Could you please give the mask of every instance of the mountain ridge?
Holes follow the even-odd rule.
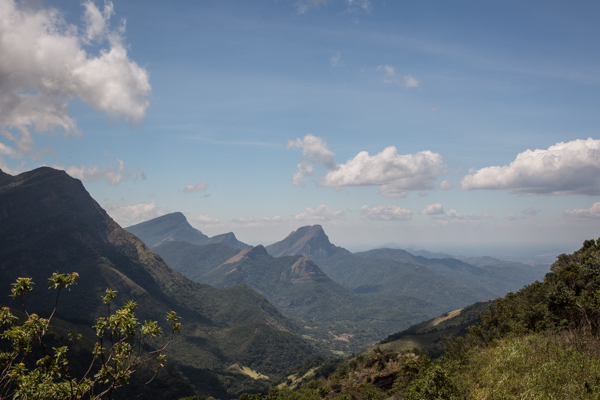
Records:
[[[106,313],[101,297],[108,286],[118,292],[113,306],[118,307],[130,299],[138,304],[137,316],[139,320],[160,320],[171,308],[180,315],[184,324],[181,336],[168,348],[168,355],[184,365],[198,369],[209,368],[216,373],[237,362],[267,375],[279,373],[292,366],[299,360],[319,354],[311,345],[294,334],[299,328],[265,299],[245,284],[219,289],[194,282],[168,267],[162,258],[131,233],[124,230],[93,200],[80,181],[70,177],[63,171],[43,167],[14,176],[0,173],[0,272],[3,278],[0,282],[0,293],[10,294],[11,284],[18,277],[30,277],[38,284],[26,299],[27,305],[43,317],[54,303],[53,293],[44,289],[43,284],[53,272],[78,272],[81,278],[71,292],[60,297],[59,312],[62,319],[93,324],[96,318]],[[242,337],[246,351],[240,348]],[[8,301],[6,305],[15,306],[14,301]]]
[[[248,248],[250,246],[238,240],[233,232],[230,232],[209,237],[190,225],[183,213],[179,212],[174,212],[124,228],[138,237],[152,249],[169,242],[174,241],[186,242],[191,244],[202,245],[219,243],[223,243],[233,248],[240,249]]]

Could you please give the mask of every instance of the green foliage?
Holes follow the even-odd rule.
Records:
[[[463,336],[445,338],[447,352],[433,364],[425,352],[388,353],[386,346],[394,341],[380,345],[371,352],[365,353],[341,365],[327,379],[307,381],[293,399],[316,398],[364,400],[369,399],[512,399],[517,398],[540,399],[600,399],[600,240],[586,241],[581,249],[570,255],[560,255],[542,282],[535,282],[488,304],[478,323],[467,327]],[[403,340],[410,336],[430,335],[438,331],[438,324],[447,332],[449,328],[464,325],[473,315],[455,320],[447,319],[437,324],[427,321],[392,339]],[[481,304],[468,311],[478,313]]]
[[[27,399],[79,399],[83,398],[100,399],[110,398],[116,389],[129,383],[131,375],[153,360],[158,360],[160,367],[166,360],[162,353],[182,327],[177,316],[172,310],[167,316],[171,334],[165,338],[157,322],[147,321],[142,325],[135,317],[136,302],[130,301],[111,314],[111,304],[117,293],[109,288],[102,298],[107,307],[107,317],[99,318],[95,326],[97,342],[92,352],[87,370],[76,370],[73,361],[76,347],[83,337],[74,330],[69,333],[70,346],[52,347],[48,345],[47,333],[51,330],[52,319],[56,311],[61,290],[67,289],[76,284],[79,276],[76,272],[69,275],[54,273],[49,280],[49,288],[57,291],[51,316],[46,319],[27,311],[24,302],[25,295],[33,290],[34,283],[31,278],[18,278],[11,291],[11,297],[19,299],[26,317],[24,323],[18,323],[18,319],[7,306],[0,311],[1,334],[3,347],[0,351],[0,399],[12,398]]]

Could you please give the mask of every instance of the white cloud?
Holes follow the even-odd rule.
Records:
[[[564,212],[565,217],[570,218],[577,219],[581,218],[586,219],[600,219],[600,202],[596,202],[588,209],[578,209],[568,210]]]
[[[314,165],[318,164],[328,169],[332,169],[336,167],[334,159],[335,153],[330,150],[324,140],[311,134],[307,134],[303,139],[298,138],[294,140],[288,140],[286,144],[286,148],[298,148],[302,149],[303,154],[297,166],[297,170],[292,179],[292,183],[296,186],[302,186],[305,182],[305,176],[314,176]]]
[[[332,56],[330,60],[331,64],[331,68],[335,68],[342,67],[345,65],[341,58],[341,54],[342,53],[338,52]]]
[[[365,204],[361,209],[361,218],[365,220],[381,220],[385,221],[392,220],[411,220],[413,214],[411,210],[394,205],[377,206],[370,208]]]
[[[382,72],[384,72],[384,77],[382,82],[390,84],[394,83],[398,83],[395,79],[395,68],[389,65],[380,65],[377,67],[377,71]]]
[[[269,223],[276,223],[283,222],[284,220],[281,216],[277,215],[273,217],[262,217],[261,220],[262,222]]]
[[[210,217],[207,215],[198,215],[195,220],[199,223],[203,225],[217,225],[221,224],[219,220],[220,219]]]
[[[435,215],[444,214],[443,208],[441,204],[440,203],[436,203],[434,204],[428,204],[424,209],[419,212],[419,214],[424,215]]]
[[[330,207],[326,205],[322,204],[314,208],[308,207],[305,212],[299,214],[295,216],[295,220],[300,221],[327,221],[339,219],[344,219],[344,213],[341,211],[332,211]]]
[[[411,75],[408,75],[404,76],[404,85],[409,88],[416,87],[420,84],[420,83],[421,82]]]
[[[68,116],[68,103],[71,99],[79,97],[94,109],[105,113],[111,118],[123,118],[131,123],[139,123],[143,118],[149,103],[150,87],[147,71],[128,58],[127,47],[123,42],[124,25],[112,31],[109,26],[109,17],[114,14],[112,3],[107,1],[102,12],[89,0],[83,3],[84,11],[85,32],[65,22],[60,12],[55,9],[31,6],[37,2],[18,3],[13,0],[1,0],[0,9],[0,78],[0,110],[0,129],[5,137],[14,143],[14,152],[35,157],[35,145],[30,129],[40,132],[61,128],[67,137],[79,133],[75,120]],[[108,42],[106,46],[91,54],[84,48],[92,42],[98,45]]]
[[[184,192],[189,193],[193,193],[198,191],[202,191],[206,190],[208,186],[206,182],[202,181],[194,185],[191,184],[185,185]]]
[[[466,214],[462,214],[453,209],[452,209],[444,213],[446,217],[452,220],[472,221],[476,220],[487,219],[496,219],[488,213],[479,214],[475,213]]]
[[[235,223],[236,224],[251,224],[255,222],[255,219],[252,217],[239,217],[231,220],[231,222]]]
[[[109,21],[111,16],[115,14],[112,2],[105,3],[104,10],[101,12],[92,1],[89,0],[83,3],[84,8],[85,6],[84,20],[86,24],[86,38],[88,43],[95,42],[102,42],[110,32],[109,27]]]
[[[439,188],[441,190],[450,190],[454,188],[454,185],[449,181],[451,180],[444,180],[440,183]]]
[[[444,173],[445,166],[441,155],[430,151],[422,151],[415,154],[398,155],[396,147],[391,146],[371,157],[368,152],[363,151],[345,164],[338,165],[337,169],[329,171],[320,182],[322,186],[333,187],[338,189],[349,186],[379,186],[381,195],[385,197],[405,197],[408,191],[432,189],[438,177]]]
[[[83,182],[90,182],[103,180],[113,186],[117,186],[122,182],[131,179],[135,182],[139,178],[146,180],[146,174],[142,168],[138,168],[133,172],[129,172],[123,161],[115,157],[113,162],[108,164],[103,167],[99,167],[94,165],[86,166],[82,165],[78,166],[72,166],[52,165],[53,168],[63,170],[68,173],[71,177],[81,180]]]
[[[510,193],[529,195],[541,194],[550,195],[569,195],[573,194],[594,195],[600,194],[600,140],[589,139],[585,140],[580,139],[565,143],[561,142],[544,150],[528,150],[517,155],[515,161],[502,167],[498,166],[487,167],[471,172],[460,181],[461,190],[487,189],[494,190],[506,190]]]
[[[155,202],[153,201],[150,203],[144,203],[128,206],[119,206],[113,203],[109,204],[104,207],[108,214],[117,222],[122,226],[126,227],[158,217],[168,213],[167,209],[156,207]]]

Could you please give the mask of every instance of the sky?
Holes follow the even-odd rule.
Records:
[[[334,244],[350,248],[388,244],[468,255],[494,255],[505,259],[555,255],[576,250],[584,240],[600,237],[600,4],[596,1],[386,1],[368,0],[144,1],[0,0],[0,169],[13,175],[42,166],[60,168],[82,181],[88,191],[123,228],[176,210],[184,213],[191,224],[209,236],[231,231],[241,240],[252,245],[274,243],[301,226],[321,224]]]

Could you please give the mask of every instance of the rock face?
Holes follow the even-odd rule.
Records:
[[[125,229],[138,237],[152,249],[159,246],[172,241],[184,242],[197,245],[204,245],[218,243],[222,243],[234,249],[244,249],[250,246],[238,240],[232,232],[218,235],[210,238],[197,229],[190,225],[184,215],[180,212],[175,212],[125,228]]]
[[[246,285],[219,289],[193,282],[172,269],[133,234],[124,230],[92,199],[79,180],[73,179],[64,172],[45,167],[14,176],[0,172],[0,303],[13,307],[20,306],[9,298],[10,285],[18,277],[32,277],[37,286],[26,298],[27,307],[43,316],[53,307],[55,292],[46,289],[47,278],[57,271],[63,273],[78,272],[81,278],[71,292],[60,294],[59,311],[63,319],[82,322],[90,326],[96,317],[105,315],[106,309],[100,298],[108,287],[117,291],[116,308],[130,299],[138,303],[138,320],[161,320],[171,308],[180,315],[184,324],[181,337],[169,348],[171,355],[183,364],[198,368],[223,368],[237,362],[269,375],[282,372],[314,354],[314,349],[304,341],[290,332],[298,328],[263,297]],[[264,354],[264,358],[249,359],[248,354]],[[237,340],[243,337],[246,342],[244,350]],[[180,220],[182,216],[174,215],[170,219]],[[272,347],[264,347],[262,343],[273,343]],[[270,359],[283,360],[288,362],[274,362]]]
[[[318,259],[325,258],[340,254],[351,254],[350,252],[340,247],[334,245],[330,242],[321,225],[316,225],[312,226],[304,226],[289,234],[284,240],[270,245],[266,247],[267,252],[274,257],[297,255],[302,255],[314,259]]]

